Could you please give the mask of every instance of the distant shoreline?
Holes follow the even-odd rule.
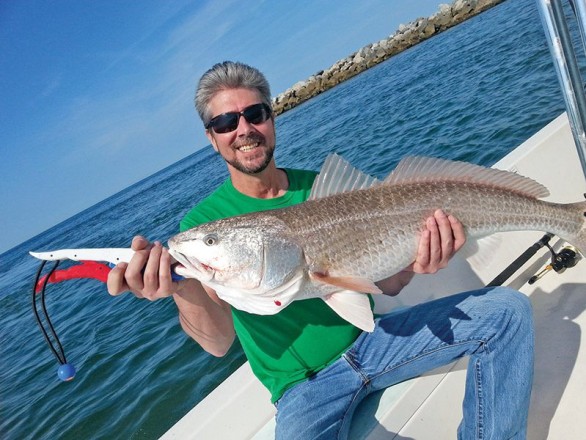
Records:
[[[450,4],[440,4],[437,12],[428,18],[419,18],[405,25],[400,25],[397,31],[381,41],[367,45],[344,59],[337,62],[329,68],[317,73],[306,80],[298,82],[290,88],[273,98],[273,108],[276,115],[281,114],[372,67],[413,46],[505,1],[506,0],[455,0]]]

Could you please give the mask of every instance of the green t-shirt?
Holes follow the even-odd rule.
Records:
[[[362,331],[341,318],[322,300],[318,298],[296,301],[275,315],[255,315],[232,308],[232,313],[236,332],[254,373],[270,392],[272,402],[278,400],[285,390],[309,377],[336,360],[356,339]],[[287,207],[305,201],[309,196],[316,173],[309,171],[286,169],[289,182],[288,191],[281,197],[269,199],[259,199],[247,196],[237,191],[229,178],[214,192],[189,211],[180,224],[181,232],[206,222],[247,213]]]

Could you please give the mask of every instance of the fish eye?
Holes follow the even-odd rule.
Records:
[[[217,235],[213,234],[208,234],[203,238],[203,242],[208,246],[212,246],[216,244],[218,240],[218,239]]]

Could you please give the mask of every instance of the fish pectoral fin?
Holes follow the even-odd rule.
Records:
[[[313,280],[339,287],[345,290],[375,294],[381,294],[382,292],[373,281],[365,278],[355,277],[347,276],[349,277],[340,277],[332,276],[319,272],[310,272],[309,275]]]
[[[327,305],[333,309],[338,315],[350,323],[364,331],[371,332],[374,330],[374,317],[372,312],[368,295],[352,291],[341,291],[329,295],[323,298]]]

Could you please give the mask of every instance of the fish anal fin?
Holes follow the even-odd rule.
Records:
[[[327,305],[331,308],[341,317],[348,322],[364,331],[371,332],[374,330],[374,318],[368,295],[352,291],[341,291],[329,295],[323,298]]]
[[[371,280],[365,278],[348,276],[332,276],[326,273],[318,272],[310,272],[310,276],[313,280],[317,281],[351,291],[375,294],[381,294],[382,292],[378,286]]]

